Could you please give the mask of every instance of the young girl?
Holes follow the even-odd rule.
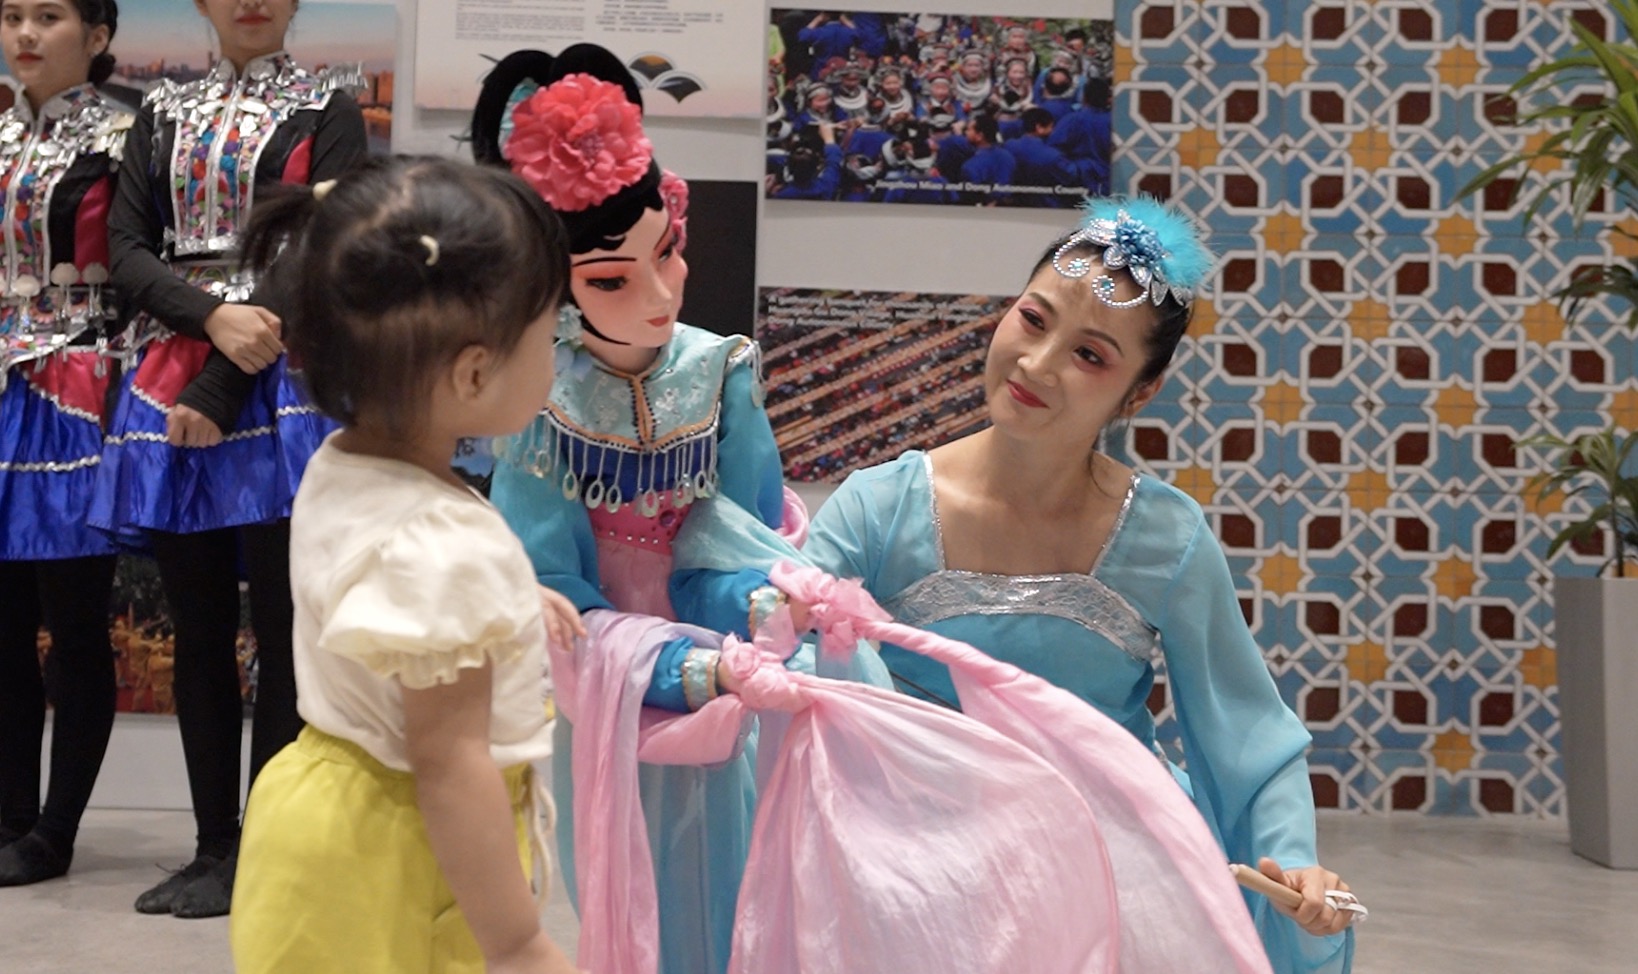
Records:
[[[295,662],[304,731],[262,770],[248,804],[230,930],[237,971],[566,972],[573,969],[540,929],[526,864],[544,854],[531,826],[541,813],[530,765],[551,749],[539,684],[546,638],[566,641],[583,632],[568,600],[537,587],[528,558],[498,513],[450,470],[459,440],[516,433],[543,408],[552,384],[557,308],[568,273],[562,226],[527,186],[507,173],[440,160],[397,158],[373,161],[339,182],[263,203],[247,235],[246,260],[259,267],[285,246],[274,278],[300,282],[283,309],[290,349],[303,361],[313,402],[344,426],[313,455],[295,500],[290,544],[295,603]]]
[[[71,863],[77,831],[105,753],[115,711],[115,675],[108,634],[108,605],[114,570],[113,545],[86,523],[101,444],[104,403],[112,369],[114,306],[105,284],[108,259],[106,215],[130,115],[113,109],[95,89],[113,70],[113,57],[106,52],[119,14],[114,0],[5,0],[0,5],[0,41],[7,64],[23,85],[24,99],[0,116],[0,232],[0,438],[0,592],[6,593],[0,627],[0,886],[29,884],[65,874]],[[43,619],[52,633],[47,682],[55,710],[49,794],[40,808],[41,752],[46,699],[36,640]]]

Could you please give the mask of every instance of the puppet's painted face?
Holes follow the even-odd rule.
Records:
[[[615,249],[595,250],[572,256],[571,292],[588,325],[608,343],[617,347],[657,349],[671,340],[682,301],[688,267],[678,248],[678,233],[667,210],[646,210]],[[596,354],[603,350],[595,335],[586,335],[586,346]]]

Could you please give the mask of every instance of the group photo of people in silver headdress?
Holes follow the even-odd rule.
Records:
[[[1110,189],[1113,25],[1111,21],[776,9],[772,13],[766,107],[767,141],[766,191],[768,198],[988,206],[1069,207]]]

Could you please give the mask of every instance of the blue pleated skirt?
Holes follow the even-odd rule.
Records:
[[[109,428],[91,506],[90,523],[117,536],[148,530],[188,533],[274,521],[288,516],[305,464],[334,424],[306,402],[283,358],[259,374],[233,431],[213,447],[176,447],[166,442],[166,416],[184,386],[202,368],[209,344],[173,335],[150,344],[124,382]]]
[[[110,539],[87,523],[102,454],[102,405],[107,386],[106,362],[99,369],[97,353],[88,349],[57,354],[40,361],[21,364],[8,370],[0,397],[0,561],[51,560],[112,554],[115,549]]]

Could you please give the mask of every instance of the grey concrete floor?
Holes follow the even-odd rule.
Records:
[[[1325,815],[1321,820],[1321,845],[1327,865],[1343,874],[1372,910],[1371,920],[1360,928],[1356,971],[1362,974],[1492,974],[1571,972],[1584,974],[1633,974],[1638,964],[1638,872],[1610,871],[1572,856],[1562,823]],[[7,974],[86,974],[92,972],[183,972],[205,974],[230,971],[225,919],[190,921],[135,915],[130,906],[137,893],[163,876],[157,865],[179,866],[191,849],[191,818],[180,812],[94,810],[87,816],[73,872],[66,878],[23,889],[0,889],[0,972]],[[572,946],[576,922],[559,888],[544,915],[550,933]]]

